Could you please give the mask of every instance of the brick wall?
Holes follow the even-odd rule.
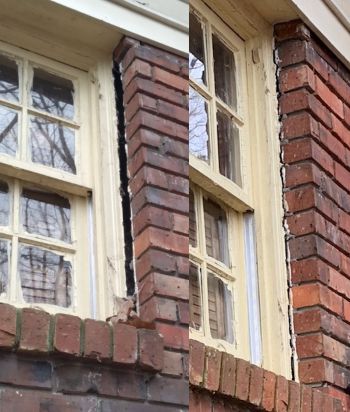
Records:
[[[320,386],[323,391],[342,399],[345,409],[350,410],[350,355],[350,160],[350,73],[334,55],[300,21],[276,25],[277,59],[279,70],[280,111],[283,124],[281,136],[283,161],[285,165],[284,193],[285,217],[288,229],[287,246],[289,251],[296,341],[300,382]]]
[[[164,336],[164,371],[178,378],[186,388],[181,385],[182,395],[188,394],[187,370],[189,344],[188,331],[189,320],[188,251],[189,212],[188,149],[188,63],[186,59],[126,37],[117,49],[115,55],[115,60],[119,64],[123,86],[129,180],[131,199],[133,240],[135,268],[140,315],[145,321],[155,322],[157,330]]]

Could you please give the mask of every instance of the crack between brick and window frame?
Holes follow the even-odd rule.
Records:
[[[119,63],[115,63],[113,70],[116,99],[117,116],[118,124],[118,152],[119,162],[120,194],[122,203],[124,242],[124,263],[127,294],[129,298],[135,296],[136,286],[134,268],[133,239],[132,232],[132,218],[130,198],[129,187],[129,180],[127,166],[127,156],[125,132],[125,120],[124,109],[122,76]]]
[[[286,181],[285,176],[285,169],[283,155],[283,145],[281,144],[283,137],[283,132],[281,124],[283,115],[279,114],[279,123],[280,127],[279,131],[280,151],[280,174],[282,185],[282,196],[281,200],[283,213],[283,227],[285,231],[285,251],[287,275],[288,299],[288,323],[290,338],[289,342],[291,350],[291,376],[293,381],[296,381],[297,364],[296,339],[294,331],[293,318],[292,293],[291,267],[290,260],[290,254],[287,241],[290,235],[290,233],[286,217],[287,211],[285,196],[285,185]],[[280,110],[279,101],[281,94],[279,86],[279,75],[281,70],[279,64],[278,47],[274,43],[274,61],[276,68],[275,76],[276,86],[276,91],[278,102],[278,110]]]

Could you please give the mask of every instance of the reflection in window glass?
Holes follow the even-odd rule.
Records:
[[[216,339],[222,339],[228,341],[229,343],[233,343],[233,323],[232,294],[227,285],[220,279],[212,273],[208,273],[208,293],[209,315],[209,321],[211,336]]]
[[[217,115],[217,133],[218,141],[219,163],[219,167],[220,173],[233,181],[239,185],[241,185],[240,160],[239,135],[239,129],[231,120],[228,116],[218,110]]]
[[[196,221],[196,217],[194,199],[194,195],[191,189],[190,191],[189,204],[189,233],[190,245],[194,247],[198,246],[197,245],[197,238]]]
[[[0,99],[12,101],[19,101],[19,91],[18,68],[16,62],[4,56],[0,55]]]
[[[6,294],[7,290],[8,283],[9,265],[10,244],[7,240],[0,239],[0,296]]]
[[[59,123],[38,117],[32,116],[30,120],[30,137],[29,141],[32,161],[38,163],[60,169],[67,172],[76,174],[75,158],[75,134],[74,130]]]
[[[74,89],[72,81],[52,74],[40,69],[35,68],[31,93],[32,103],[33,107],[37,109],[42,110],[51,114],[69,119],[74,119],[74,103],[73,99],[74,93]]]
[[[215,86],[215,91],[217,96],[224,102],[230,106],[235,110],[237,110],[237,97],[235,73],[235,61],[233,52],[224,45],[216,35],[212,35],[213,45],[214,70]]]
[[[0,105],[0,153],[4,153],[11,156],[15,156],[17,151],[18,133],[18,113],[14,110]]]
[[[0,226],[8,226],[9,224],[10,207],[9,202],[9,188],[7,183],[2,181],[0,181]]]
[[[201,95],[191,88],[189,90],[189,148],[191,153],[198,158],[205,161],[209,161],[208,134],[208,110],[207,103]]]
[[[19,255],[19,270],[21,286],[24,301],[28,303],[44,303],[51,304],[63,307],[69,307],[71,303],[72,273],[72,268],[71,263],[64,260],[64,256],[37,247],[21,245]]]
[[[21,216],[23,228],[27,232],[61,240],[67,242],[71,242],[70,215],[70,205],[68,199],[62,197],[56,194],[36,189],[24,189],[21,198]]]
[[[201,328],[202,318],[202,312],[201,293],[199,279],[199,269],[197,265],[190,263],[189,279],[190,299],[189,306],[190,304],[190,327],[191,327],[197,330]]]
[[[206,250],[208,255],[224,263],[229,267],[228,236],[226,214],[224,210],[218,205],[210,200],[204,200],[203,204],[204,206],[205,231],[206,243]]]
[[[189,20],[189,72],[190,78],[191,78],[200,84],[206,84],[205,57],[203,36],[202,27],[200,22],[195,15],[191,13]]]

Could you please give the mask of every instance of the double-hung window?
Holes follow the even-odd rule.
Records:
[[[91,170],[89,114],[87,73],[22,50],[2,44],[0,52],[0,297],[2,301],[25,305],[43,305],[52,311],[65,310],[87,314],[90,300],[89,291],[89,200],[91,184]]]

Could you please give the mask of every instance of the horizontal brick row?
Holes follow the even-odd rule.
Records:
[[[17,351],[21,353],[42,354],[54,353],[63,356],[94,360],[100,362],[111,363],[125,366],[136,367],[154,372],[162,370],[164,363],[164,346],[163,337],[155,330],[140,329],[125,323],[111,323],[89,319],[82,320],[76,316],[64,314],[51,315],[41,310],[27,308],[19,309],[7,304],[0,304],[0,349],[5,350]]]
[[[199,392],[192,400],[198,409],[192,410],[200,410],[201,398],[207,406],[205,411],[228,410],[231,409],[215,409],[220,396],[233,398],[230,404],[242,402],[244,408],[236,410],[250,410],[249,407],[256,407],[260,410],[267,411],[283,411],[306,412],[318,411],[337,412],[345,411],[340,400],[334,398],[320,390],[288,380],[282,376],[278,376],[271,372],[255,366],[244,360],[236,358],[232,355],[206,346],[199,342],[191,340],[190,361],[190,383],[195,391],[199,389],[215,394],[215,402],[212,398],[210,402],[204,392]]]

